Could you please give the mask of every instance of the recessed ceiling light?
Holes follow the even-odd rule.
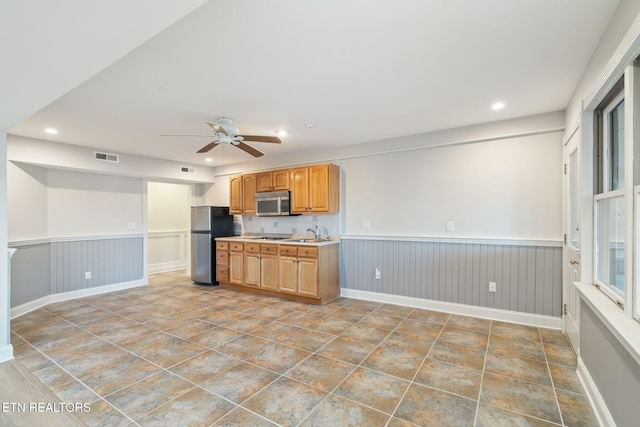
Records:
[[[277,132],[278,136],[283,137],[287,135],[287,132],[284,130],[278,130]]]
[[[52,128],[46,128],[45,131],[46,133],[50,134],[54,135],[52,134],[56,134],[59,132],[56,129]]]
[[[495,102],[491,107],[492,110],[500,110],[504,108],[505,106],[505,104],[501,102]]]
[[[306,126],[308,128],[313,128],[317,125],[314,123],[307,123]]]
[[[211,162],[214,160],[211,158],[206,158],[205,161],[207,162]]]

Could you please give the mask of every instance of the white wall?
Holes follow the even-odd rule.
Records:
[[[460,145],[405,151],[343,160],[342,165],[345,181],[345,233],[353,235],[376,235],[555,240],[561,239],[561,192],[562,132]],[[454,220],[455,232],[445,232],[445,222]],[[362,221],[370,221],[371,229],[363,229]]]
[[[9,241],[19,241],[50,238],[125,234],[137,234],[142,232],[143,222],[143,179],[76,172],[64,170],[46,169],[34,166],[8,162],[8,207]],[[130,229],[129,224],[135,224],[135,229]]]
[[[48,236],[47,169],[29,165],[11,162],[7,162],[8,201],[8,220],[9,240],[14,241],[38,239]]]
[[[48,231],[50,237],[84,236],[137,233],[141,232],[143,221],[143,179],[92,174],[58,170],[47,170],[48,196]],[[130,224],[136,228],[128,228]]]
[[[152,232],[185,230],[189,230],[189,225],[190,189],[188,185],[171,183],[157,182],[148,182],[148,231]]]
[[[205,192],[208,199],[228,203],[228,175],[314,163],[332,162],[341,166],[341,214],[334,217],[317,214],[317,222],[305,215],[284,221],[244,216],[243,221],[245,232],[291,232],[278,230],[289,228],[306,229],[304,225],[318,223],[339,230],[340,234],[384,236],[542,240],[562,240],[562,133],[564,129],[564,115],[561,111],[541,115],[484,124],[349,146],[338,149],[313,151],[217,169],[216,183]],[[455,231],[451,233],[444,231],[447,220],[454,221]],[[371,229],[364,229],[361,221],[370,221]]]
[[[214,183],[196,184],[195,189],[194,205],[211,206],[229,206],[230,189],[229,186],[229,176],[224,175],[215,177]]]
[[[10,323],[9,319],[10,311],[10,286],[9,279],[8,248],[7,219],[8,205],[7,180],[0,180],[0,247],[4,253],[0,258],[0,363],[13,358],[13,352],[10,340]],[[7,161],[6,157],[7,147],[7,136],[5,132],[0,131],[0,177],[7,177]]]

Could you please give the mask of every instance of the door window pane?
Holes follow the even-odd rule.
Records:
[[[596,200],[596,280],[601,283],[607,286],[619,295],[624,296],[624,252],[625,248],[624,233],[624,196],[606,198]]]

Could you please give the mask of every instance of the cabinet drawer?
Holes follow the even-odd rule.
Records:
[[[242,251],[243,251],[244,247],[243,243],[232,242],[231,244],[230,242],[230,250],[235,252]]]
[[[229,267],[227,266],[217,266],[216,269],[216,280],[220,282],[228,282],[229,280]]]
[[[254,253],[259,253],[260,251],[260,244],[256,243],[246,243],[244,246],[244,248],[245,252]]]
[[[279,250],[281,255],[293,256],[297,256],[297,247],[295,246],[281,245]]]
[[[273,244],[262,244],[261,247],[261,253],[268,254],[277,254],[277,245]]]
[[[310,247],[304,246],[306,247],[298,247],[298,257],[315,258],[317,258],[318,254],[318,248],[316,247]]]
[[[229,242],[216,242],[216,247],[217,251],[227,251],[229,248]]]
[[[217,265],[228,266],[229,262],[229,253],[226,251],[222,251],[218,250],[217,252],[216,250],[216,263]]]

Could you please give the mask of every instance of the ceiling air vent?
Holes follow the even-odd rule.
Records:
[[[196,172],[196,168],[182,166],[181,168],[181,172],[193,174],[197,173]]]
[[[119,157],[117,154],[113,154],[100,152],[94,152],[94,158],[97,160],[111,162],[115,163],[119,163]]]

